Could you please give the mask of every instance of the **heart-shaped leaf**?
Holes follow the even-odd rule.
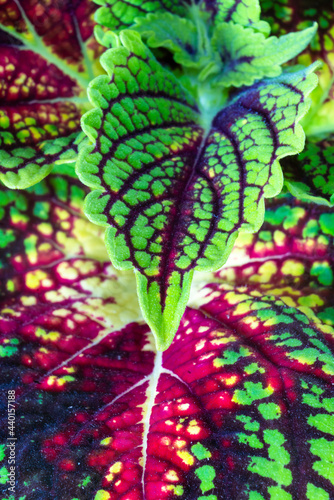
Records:
[[[90,45],[90,38],[92,34],[92,22],[91,15],[95,8],[93,3],[86,1],[79,2],[74,8],[69,2],[44,5],[39,3],[29,5],[10,0],[1,6],[0,19],[0,83],[1,87],[0,102],[0,178],[9,188],[25,188],[38,182],[50,172],[55,162],[60,163],[76,159],[79,145],[84,137],[81,133],[80,122],[81,115],[90,107],[84,91],[94,74],[92,61],[102,50],[96,48],[96,44]]]
[[[121,277],[114,272],[103,254],[89,254],[97,248],[88,243],[94,236],[94,245],[100,240],[95,228],[80,215],[83,193],[71,171],[57,173],[17,198],[5,189],[2,195],[1,228],[7,236],[6,258],[1,269],[3,282],[7,284],[7,295],[1,298],[0,306],[2,435],[0,488],[7,499],[10,494],[8,479],[10,450],[15,449],[17,480],[12,495],[29,500],[125,500],[188,499],[214,500],[279,498],[284,500],[330,498],[334,495],[333,460],[334,379],[333,250],[333,209],[295,202],[285,197],[270,203],[262,230],[256,235],[241,235],[227,265],[217,275],[200,275],[175,340],[166,352],[154,354],[147,327],[136,322],[138,311],[131,274]],[[8,447],[8,400],[16,413],[15,446]]]
[[[265,81],[249,88],[233,99],[221,110],[198,110],[195,102],[174,76],[159,64],[133,31],[123,31],[119,37],[123,47],[108,50],[101,58],[101,63],[110,75],[96,78],[90,85],[89,96],[96,108],[83,116],[82,125],[93,144],[82,148],[77,167],[80,179],[95,190],[87,197],[86,213],[93,222],[107,226],[106,242],[113,264],[120,269],[135,268],[141,305],[146,320],[155,333],[159,349],[165,349],[171,343],[188,299],[193,270],[217,270],[226,260],[239,230],[254,231],[262,224],[264,212],[264,198],[276,195],[282,187],[282,174],[278,159],[302,150],[304,135],[298,121],[307,111],[307,96],[317,82],[312,67],[293,75],[288,74],[274,80]]]

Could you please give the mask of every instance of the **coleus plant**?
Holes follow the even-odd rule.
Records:
[[[257,1],[149,2],[100,1],[93,38],[93,13],[98,6],[90,2],[38,3],[10,0],[1,5],[1,66],[0,151],[1,340],[2,428],[4,439],[0,454],[2,498],[85,500],[217,499],[281,500],[334,498],[333,236],[334,226],[332,175],[333,14],[330,9],[306,5],[296,13],[294,3],[262,2],[267,21],[261,20]],[[16,391],[16,486],[9,491],[7,389]],[[319,75],[320,87],[309,97],[316,84],[315,69]]]

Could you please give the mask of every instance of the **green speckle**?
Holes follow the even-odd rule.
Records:
[[[6,484],[8,475],[8,470],[4,467],[3,466],[0,470],[0,484]]]
[[[198,499],[196,500],[217,500],[217,496],[215,495],[210,495],[206,496],[202,496],[198,497]]]
[[[333,282],[333,272],[328,262],[320,262],[316,261],[318,262],[314,262],[310,271],[311,276],[315,276],[317,277],[320,284],[326,286],[330,286]]]
[[[87,486],[91,481],[91,477],[90,476],[86,476],[78,485],[79,487],[83,488]]]
[[[262,415],[266,420],[271,420],[280,418],[281,412],[280,408],[277,404],[273,403],[261,403],[263,404],[259,404],[258,409]]]
[[[10,339],[6,345],[0,345],[0,357],[9,357],[16,353],[18,350],[18,348],[14,346],[18,344],[18,339]]]
[[[307,483],[307,492],[306,496],[308,500],[330,500],[329,494],[324,490],[321,488],[316,487],[316,486],[311,483]]]
[[[253,491],[250,491],[249,494],[249,499],[247,500],[265,500],[263,496],[257,492]]]
[[[4,248],[10,243],[16,240],[14,239],[16,238],[14,232],[11,230],[6,230],[0,229],[0,248]]]
[[[328,433],[329,434],[334,435],[334,415],[324,414],[318,414],[314,416],[310,416],[308,419],[308,424],[314,427],[315,427],[322,432]]]
[[[276,430],[271,430],[267,429],[263,431],[264,440],[269,446],[268,450],[269,460],[263,457],[259,457],[255,456],[251,457],[251,463],[248,468],[249,471],[256,473],[263,477],[266,477],[271,479],[280,485],[289,486],[292,481],[292,475],[290,470],[284,467],[290,463],[290,455],[285,449],[283,445],[285,441],[283,434]]]
[[[211,457],[211,452],[200,443],[197,443],[191,447],[191,450],[198,460],[201,460],[206,459]]]
[[[232,365],[236,363],[240,358],[249,356],[250,352],[247,348],[241,347],[239,351],[239,352],[232,351],[227,349],[224,353],[223,358],[216,358],[213,362],[214,365],[217,369],[226,365]]]
[[[244,383],[245,390],[236,390],[233,396],[232,401],[242,405],[249,405],[253,403],[253,402],[257,400],[266,398],[273,394],[274,390],[272,387],[268,386],[267,388],[263,388],[262,382],[254,383],[249,381]]]
[[[270,495],[270,500],[293,500],[293,499],[290,493],[286,492],[282,487],[273,486],[268,488],[268,491]]]
[[[323,437],[319,439],[313,439],[309,441],[310,445],[311,445],[310,449],[311,453],[321,458],[320,460],[313,462],[313,469],[315,470],[322,476],[329,480],[334,485],[334,441],[329,441]]]
[[[174,494],[178,496],[182,496],[184,492],[184,490],[182,486],[180,485],[176,485],[173,490]]]
[[[260,426],[259,422],[255,420],[253,422],[251,417],[246,415],[237,415],[236,418],[236,420],[238,420],[244,423],[244,426],[245,430],[251,431],[255,431],[255,432],[259,431],[260,427]]]
[[[200,487],[201,491],[204,493],[214,488],[214,484],[213,481],[215,477],[215,471],[213,467],[209,465],[205,465],[195,470],[195,474],[197,475],[201,482]]]
[[[259,373],[264,373],[265,371],[266,370],[262,367],[261,367],[256,363],[251,363],[251,364],[245,367],[244,370],[248,375],[254,374],[257,371],[261,372]]]
[[[326,213],[325,213],[320,216],[319,221],[321,229],[323,233],[328,234],[332,236],[334,236],[334,214]]]
[[[244,433],[240,433],[238,436],[239,442],[247,445],[253,448],[259,449],[263,448],[263,445],[256,435],[257,434],[251,434],[249,435]]]
[[[34,206],[33,213],[35,216],[41,219],[45,220],[49,219],[49,215],[50,205],[48,202],[36,202]]]

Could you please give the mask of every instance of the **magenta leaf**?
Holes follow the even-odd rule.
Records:
[[[286,196],[270,203],[262,230],[256,235],[241,235],[227,264],[215,275],[200,275],[175,339],[167,351],[155,355],[148,328],[141,323],[130,274],[121,279],[106,261],[97,228],[86,221],[80,212],[84,194],[69,168],[56,171],[40,184],[17,196],[5,189],[1,197],[1,229],[3,236],[2,289],[7,289],[0,302],[1,357],[1,433],[4,444],[8,436],[7,417],[7,390],[15,390],[17,479],[15,494],[28,500],[106,500],[207,499],[214,500],[283,498],[289,500],[299,499],[331,498],[334,493],[332,473],[334,400],[333,323],[333,209],[295,202]],[[9,451],[3,446],[1,475],[6,477]],[[8,484],[1,483],[4,498],[8,498]]]

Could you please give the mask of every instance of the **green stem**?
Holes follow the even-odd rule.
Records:
[[[202,18],[200,12],[200,6],[192,2],[189,8],[190,16],[196,26],[197,30],[198,38],[198,45],[197,49],[199,54],[203,54],[210,55],[211,53],[211,45],[210,40],[208,35],[207,26]]]
[[[223,109],[226,103],[228,97],[226,89],[218,88],[212,85],[210,81],[197,85],[197,100],[200,112],[201,118],[201,124],[204,130],[210,130],[213,120],[217,113]]]

